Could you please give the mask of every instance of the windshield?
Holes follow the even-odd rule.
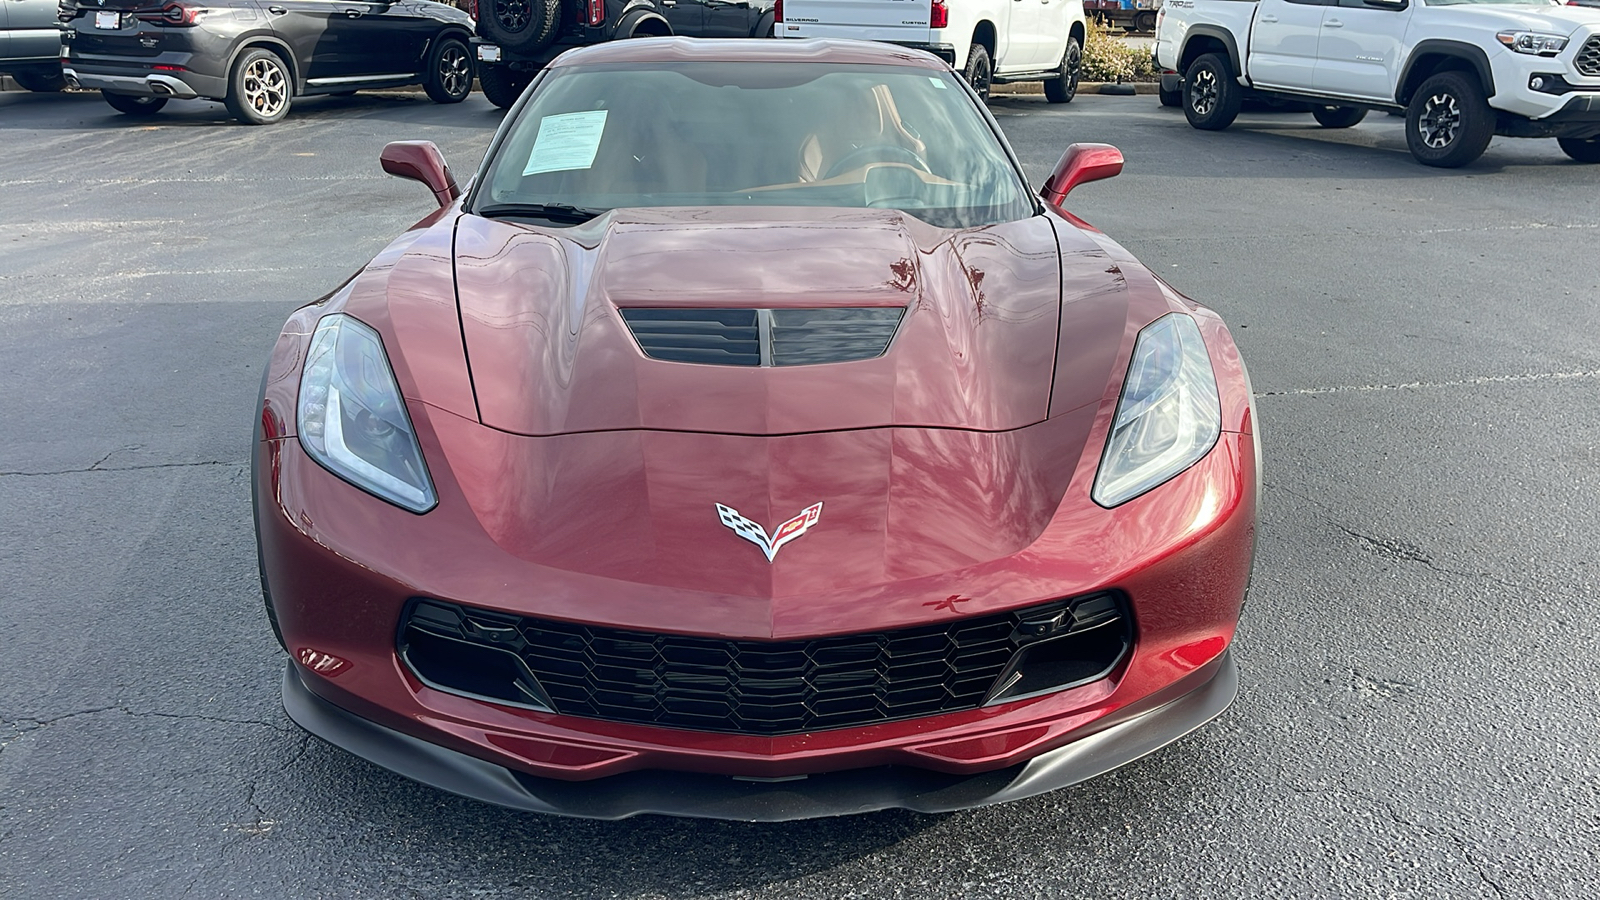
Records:
[[[705,206],[812,206],[893,208],[942,227],[968,227],[1014,220],[1034,213],[1029,194],[1001,144],[951,73],[921,68],[863,65],[706,62],[663,66],[638,64],[557,69],[542,83],[490,161],[473,208],[480,215],[524,216],[559,223],[577,222],[616,207]]]

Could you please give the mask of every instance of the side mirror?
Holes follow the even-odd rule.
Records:
[[[1075,143],[1068,147],[1040,191],[1041,196],[1049,203],[1055,206],[1061,206],[1069,193],[1079,185],[1089,182],[1113,177],[1121,173],[1124,163],[1123,155],[1117,148],[1109,144],[1093,143]]]
[[[389,174],[421,182],[432,191],[440,207],[447,206],[460,196],[461,192],[449,170],[437,146],[432,141],[400,141],[387,144],[381,153],[380,160],[383,170]]]

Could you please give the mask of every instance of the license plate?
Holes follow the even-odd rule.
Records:
[[[493,45],[478,45],[478,59],[484,62],[495,63],[501,61],[501,48]]]
[[[104,30],[118,30],[120,27],[120,13],[112,11],[98,11],[95,13],[94,28]]]

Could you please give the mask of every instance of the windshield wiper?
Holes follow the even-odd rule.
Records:
[[[589,209],[566,204],[544,204],[509,203],[491,205],[475,210],[476,214],[488,218],[517,217],[540,218],[553,222],[581,224],[610,211],[605,209]]]

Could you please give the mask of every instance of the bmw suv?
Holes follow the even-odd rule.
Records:
[[[62,59],[64,77],[74,86],[100,90],[111,107],[134,116],[152,115],[173,98],[221,100],[238,121],[255,125],[276,122],[287,114],[294,97],[321,94],[345,95],[361,89],[422,84],[430,98],[439,103],[461,102],[471,92],[475,69],[467,44],[475,25],[466,12],[428,0],[62,0],[60,16],[64,23]]]

